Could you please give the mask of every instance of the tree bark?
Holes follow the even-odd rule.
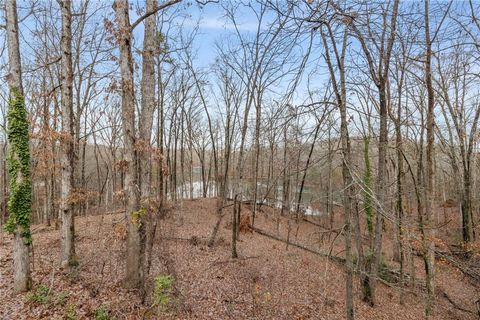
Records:
[[[71,27],[72,21],[71,4],[71,0],[61,0],[59,3],[61,7],[62,21],[62,27],[61,46],[62,50],[61,63],[61,69],[62,79],[61,83],[62,105],[62,136],[60,152],[61,176],[60,211],[60,216],[62,220],[61,229],[61,243],[60,262],[62,267],[72,266],[76,264],[74,236],[74,207],[73,203],[74,183],[74,139],[73,96],[72,92],[73,84],[72,53],[72,36]]]
[[[144,35],[142,61],[141,100],[141,110],[138,128],[139,136],[139,144],[138,148],[139,158],[139,166],[140,204],[147,214],[145,221],[147,224],[146,245],[148,249],[147,257],[151,256],[150,252],[153,247],[153,243],[156,227],[156,214],[152,211],[151,186],[151,170],[152,166],[151,159],[151,136],[153,121],[153,116],[155,109],[155,90],[156,86],[155,71],[154,67],[155,63],[154,56],[157,51],[156,36],[156,15],[152,14],[144,20]],[[157,4],[157,0],[146,0],[147,13],[156,9]],[[150,258],[147,263],[148,267],[151,263]],[[158,212],[162,209],[158,207],[156,211]],[[159,201],[158,205],[162,204]]]
[[[7,79],[10,91],[8,115],[8,127],[9,153],[8,157],[9,169],[12,175],[10,182],[10,199],[8,204],[9,218],[6,227],[8,231],[13,232],[14,236],[13,245],[14,289],[16,293],[29,290],[32,284],[30,268],[30,258],[29,254],[31,243],[30,225],[31,213],[31,192],[30,169],[30,158],[27,113],[25,106],[22,81],[18,23],[16,1],[12,0],[5,3],[6,33],[8,50],[9,72]]]
[[[146,206],[150,195],[150,187],[151,163],[150,158],[151,152],[150,143],[153,120],[153,116],[155,109],[155,92],[156,84],[154,62],[154,55],[157,50],[156,39],[156,15],[150,15],[145,21],[142,61],[141,99],[141,110],[138,128],[139,140],[141,144],[139,152],[140,174],[140,178],[139,182],[140,186],[142,206]],[[154,11],[157,5],[157,0],[146,0],[147,12]]]
[[[126,273],[124,282],[125,288],[134,288],[139,289],[143,288],[144,278],[145,235],[144,211],[140,209],[140,195],[138,191],[136,139],[135,120],[134,84],[133,71],[133,60],[131,50],[132,35],[129,18],[129,5],[127,0],[115,0],[114,7],[117,24],[117,37],[120,53],[120,67],[122,83],[122,125],[124,145],[124,159],[127,167],[125,171],[124,182],[124,191],[126,196],[127,234]]]
[[[434,139],[434,91],[432,83],[431,64],[432,50],[431,45],[429,25],[429,0],[425,0],[425,36],[426,50],[425,73],[425,81],[428,97],[427,104],[426,133],[427,137],[426,160],[425,212],[424,228],[425,228],[423,240],[424,240],[425,251],[424,258],[426,275],[427,297],[425,312],[427,318],[433,315],[434,303],[435,295],[434,291],[435,261],[435,246],[433,240],[434,232],[432,227],[432,223],[434,200]]]

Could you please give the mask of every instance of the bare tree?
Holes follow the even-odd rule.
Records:
[[[341,115],[341,127],[340,131],[342,147],[342,171],[344,191],[345,238],[345,249],[347,276],[346,279],[346,318],[350,320],[354,318],[353,292],[353,269],[351,247],[351,222],[353,211],[356,206],[354,202],[355,194],[355,187],[351,171],[352,167],[351,147],[348,129],[347,108],[347,98],[345,68],[345,58],[348,41],[348,24],[342,33],[341,46],[339,50],[330,25],[326,24],[321,26],[322,41],[325,48],[325,59],[328,67],[332,85],[335,95],[336,102]],[[326,28],[331,41],[330,45],[327,41],[327,37],[322,29]],[[331,57],[331,52],[333,52],[333,60]],[[338,74],[334,71],[337,69]]]
[[[463,241],[470,242],[474,240],[473,227],[473,199],[472,190],[473,178],[472,157],[474,150],[474,146],[477,140],[478,123],[480,115],[480,108],[476,107],[474,102],[470,110],[467,96],[471,89],[470,83],[473,81],[474,77],[469,70],[474,64],[475,57],[470,54],[467,46],[458,43],[454,45],[453,52],[449,54],[447,59],[439,59],[437,68],[439,77],[438,83],[439,99],[437,99],[446,122],[447,133],[443,134],[441,130],[438,133],[443,143],[448,143],[448,154],[451,160],[453,172],[463,179],[463,183],[458,184],[461,204],[462,226],[462,233]],[[466,42],[465,37],[460,40]],[[460,162],[461,171],[457,162]],[[448,134],[448,139],[444,136]],[[459,160],[457,150],[459,150]]]
[[[369,72],[371,78],[378,90],[378,97],[380,121],[379,136],[378,159],[378,170],[376,184],[376,191],[377,201],[375,225],[375,235],[374,242],[372,246],[373,256],[367,266],[368,276],[365,278],[363,290],[364,300],[373,305],[375,304],[375,287],[376,279],[382,253],[382,244],[383,224],[384,216],[387,211],[386,199],[387,193],[386,188],[388,133],[388,112],[389,98],[387,94],[387,88],[389,73],[390,60],[396,35],[396,24],[398,12],[399,1],[395,0],[390,12],[389,8],[382,8],[381,17],[383,21],[380,33],[381,35],[379,42],[374,47],[378,49],[378,53],[374,55],[371,48],[368,44],[365,34],[360,29],[355,18],[356,14],[350,15],[346,13],[336,5],[336,9],[343,14],[347,21],[351,20],[350,27],[359,41],[366,59]],[[390,14],[390,23],[387,22],[389,12]],[[373,60],[375,56],[378,56],[378,61]],[[367,23],[368,31],[371,26]]]

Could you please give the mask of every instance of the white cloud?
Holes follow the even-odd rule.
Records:
[[[234,24],[230,22],[226,22],[226,21],[219,18],[207,17],[205,17],[201,19],[199,24],[200,28],[210,29],[225,30],[235,30],[235,26]],[[237,24],[237,28],[241,31],[256,31],[257,29],[257,24],[256,24],[252,22],[248,23],[239,23]]]

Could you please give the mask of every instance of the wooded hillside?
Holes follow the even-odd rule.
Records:
[[[278,0],[205,0],[24,1],[6,0],[1,3],[0,88],[0,282],[0,319],[422,319],[472,319],[480,317],[479,185],[480,181],[479,121],[480,115],[480,4],[477,0],[454,1]]]

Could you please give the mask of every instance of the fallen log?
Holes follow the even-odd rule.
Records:
[[[436,249],[435,252],[435,259],[440,260],[442,259],[446,261],[453,267],[457,269],[470,279],[473,280],[473,285],[474,283],[477,287],[480,283],[480,269],[474,261],[470,261],[465,258],[459,258],[459,255],[462,255],[464,253],[455,252],[451,252],[443,251]],[[414,253],[418,256],[423,256],[422,252],[414,249]]]
[[[326,257],[331,260],[340,263],[344,264],[345,263],[345,259],[341,257],[330,255],[329,253],[318,251],[316,250],[295,242],[289,241],[280,237],[274,235],[262,230],[252,226],[249,227],[254,231],[259,234],[267,237],[284,243],[292,246],[323,257]]]
[[[325,227],[320,224],[310,220],[306,217],[304,217],[301,219],[305,222],[313,225],[320,228],[324,229],[326,230],[322,232],[329,233],[329,232],[337,234],[341,232],[342,230],[342,228],[330,229]]]
[[[267,237],[281,242],[303,250],[316,255],[327,258],[331,260],[344,266],[346,262],[345,258],[337,256],[332,255],[329,253],[324,252],[315,250],[304,245],[281,238],[258,228],[250,226],[250,228],[258,234],[262,235]],[[387,268],[382,271],[386,277],[383,278],[377,277],[378,280],[388,286],[392,287],[396,285],[400,282],[400,271],[387,266]],[[410,275],[404,271],[403,276],[404,282],[410,279]],[[420,279],[416,279],[415,282],[421,285]],[[361,270],[354,270],[354,272],[359,273]],[[400,288],[403,290],[408,291],[406,288]],[[425,287],[425,285],[422,286]]]
[[[473,311],[465,308],[460,305],[453,300],[446,292],[443,292],[443,295],[446,300],[456,309],[470,314],[475,314],[477,313]]]

